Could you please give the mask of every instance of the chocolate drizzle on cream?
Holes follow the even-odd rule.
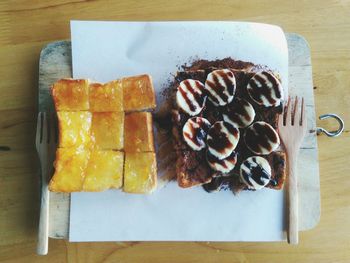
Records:
[[[227,157],[221,160],[217,158],[217,157],[213,155],[208,151],[207,152],[207,160],[210,167],[214,170],[219,172],[226,173],[230,172],[235,166],[237,162],[237,153],[234,151]]]
[[[254,157],[250,157],[244,161],[241,165],[240,170],[240,177],[243,182],[247,185],[249,189],[259,190],[265,186],[270,182],[271,178],[271,168],[267,160],[264,158],[257,156],[252,156]]]
[[[258,104],[266,107],[275,106],[279,106],[283,97],[283,92],[282,87],[278,79],[271,73],[265,71],[261,71],[263,72],[256,73],[249,81],[247,88],[249,94],[252,99]]]
[[[208,133],[207,140],[208,149],[212,155],[216,157],[221,160],[229,156],[236,147],[238,143],[240,136],[239,129],[234,126],[226,122],[222,121],[217,121],[219,122],[214,123],[210,129]]]
[[[280,144],[280,140],[278,135],[272,126],[265,122],[260,121],[254,123],[249,127],[247,129],[244,136],[245,142],[247,146],[250,150],[256,154],[260,154],[265,155],[270,153],[277,149]]]
[[[200,81],[191,79],[187,79],[182,81],[179,85],[177,89],[176,95],[176,99],[178,107],[182,109],[183,111],[191,116],[195,116],[201,112],[204,106],[206,97],[203,92],[204,90],[204,86]]]
[[[208,74],[205,84],[205,88],[209,99],[214,105],[219,106],[223,106],[231,102],[235,93],[236,87],[236,80],[234,75],[232,71],[228,69],[218,69],[220,70],[215,70]]]
[[[206,137],[208,132],[211,125],[209,121],[204,118],[200,117],[193,117],[189,119],[188,119],[183,128],[183,137],[188,146],[192,148],[193,150],[198,151],[199,151],[206,147]]]
[[[223,112],[223,117],[224,121],[225,121],[240,128],[244,128],[250,125],[253,121],[255,117],[255,111],[252,105],[247,101],[243,99],[234,99],[231,103],[227,105]]]

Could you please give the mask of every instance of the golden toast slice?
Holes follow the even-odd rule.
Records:
[[[55,105],[56,111],[78,111],[89,110],[89,97],[88,93],[89,81],[84,79],[76,79],[78,80],[70,79],[61,79],[52,85],[51,91]]]
[[[49,184],[49,189],[54,192],[65,192],[67,193],[81,191],[85,175],[85,170],[87,166],[89,158],[90,152],[86,148],[82,147],[74,148],[58,148],[56,152],[56,159],[54,163],[55,172]]]
[[[123,112],[123,96],[122,83],[119,79],[115,81],[112,81],[105,84],[95,83],[90,84],[89,89],[89,94],[90,112]]]
[[[136,193],[141,194],[150,193],[156,189],[157,183],[157,167],[155,153],[149,152],[143,152],[139,153],[125,153],[124,178],[124,182],[123,191],[130,193]]]
[[[124,112],[93,112],[92,115],[92,136],[96,147],[103,149],[108,149],[121,150],[124,146]]]
[[[110,150],[106,151],[98,150],[96,149],[91,152],[88,164],[86,170],[85,180],[84,181],[82,190],[91,192],[102,191],[112,188],[121,188],[123,181],[124,153]]]
[[[156,108],[155,93],[150,75],[141,75],[113,81],[104,84],[96,83],[90,84],[88,80],[63,79],[54,84],[52,88],[52,94],[57,113],[59,126],[59,146],[56,157],[55,165],[56,171],[49,185],[51,191],[62,192],[91,191],[89,192],[101,191],[112,188],[123,188],[124,192],[135,193],[151,193],[157,186],[157,172],[156,157],[154,151],[152,116],[150,112],[139,112],[143,110],[150,110]],[[127,117],[124,112],[128,112]]]
[[[152,114],[148,112],[136,112],[125,115],[125,122],[124,129],[125,133],[124,148],[125,152],[154,152],[153,124],[152,123]]]
[[[133,111],[137,111],[150,110],[156,108],[156,103],[154,87],[153,88],[152,80],[150,75],[140,75],[138,76],[128,77],[122,79],[123,93],[124,110],[127,112]]]
[[[75,146],[77,147],[81,145],[88,145],[91,140],[91,131],[92,113],[85,111],[78,111],[74,112],[68,111],[58,111],[57,114],[58,118],[59,132],[59,147],[71,147]]]

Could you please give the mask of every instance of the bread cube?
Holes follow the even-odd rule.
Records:
[[[152,123],[152,114],[148,112],[136,112],[125,115],[125,119],[124,130],[125,134],[124,139],[124,146],[125,152],[154,152],[153,124]]]
[[[138,76],[128,77],[122,79],[123,93],[124,110],[127,112],[134,111],[138,111],[154,109],[156,105],[155,93],[151,77],[148,75],[140,75]]]
[[[115,81],[112,81],[105,84],[96,83],[90,84],[89,89],[89,94],[90,112],[123,112],[123,94],[122,83],[119,79]]]
[[[74,112],[62,111],[58,111],[57,114],[58,118],[59,130],[59,147],[70,147],[75,146],[86,145],[90,143],[91,139],[91,126],[92,114],[89,112],[78,111]]]
[[[112,188],[119,188],[122,186],[123,180],[124,153],[110,150],[106,151],[96,149],[91,152],[89,161],[87,166],[85,179],[83,185],[83,191],[87,191],[91,192],[102,191]]]
[[[141,194],[150,193],[156,189],[157,183],[157,167],[155,153],[149,152],[144,152],[140,153],[125,153],[124,178],[124,182],[123,191],[130,193],[136,193]]]
[[[58,148],[56,152],[56,159],[54,163],[55,171],[54,175],[49,184],[49,190],[56,192],[63,192],[67,193],[81,191],[85,175],[85,170],[87,166],[89,157],[89,152],[86,148],[82,147],[74,148]]]
[[[53,84],[51,91],[55,105],[56,111],[81,111],[89,109],[88,80],[80,79],[75,80],[71,79],[62,79]]]
[[[106,112],[100,113],[94,112],[92,115],[92,136],[96,147],[103,149],[114,149],[119,150],[123,148],[124,142],[124,112]]]

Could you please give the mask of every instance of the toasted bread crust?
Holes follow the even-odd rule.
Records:
[[[156,107],[156,100],[155,91],[153,85],[152,79],[150,75],[145,74],[145,75],[134,76],[125,78],[122,79],[123,93],[123,98],[124,108],[125,112],[141,111],[152,110]]]
[[[53,99],[56,111],[83,111],[89,109],[89,97],[88,93],[89,93],[88,89],[89,81],[84,79],[79,79],[73,80],[75,79],[66,78],[68,79],[62,79],[53,84],[51,88],[51,92]]]

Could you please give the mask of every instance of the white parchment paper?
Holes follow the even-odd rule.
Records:
[[[230,192],[207,193],[200,187],[185,189],[179,188],[176,183],[170,183],[151,195],[131,195],[118,190],[111,190],[100,193],[72,193],[71,198],[69,241],[276,241],[285,240],[284,192],[266,189],[255,192],[247,191],[235,196]],[[126,76],[147,73],[152,75],[155,87],[158,94],[165,88],[179,66],[198,58],[211,60],[229,57],[265,65],[280,74],[286,95],[288,79],[288,56],[287,43],[283,32],[279,27],[264,24],[232,22],[116,22],[72,21],[71,26],[73,78],[88,78],[103,82]],[[161,102],[161,96],[157,96],[157,101]]]

